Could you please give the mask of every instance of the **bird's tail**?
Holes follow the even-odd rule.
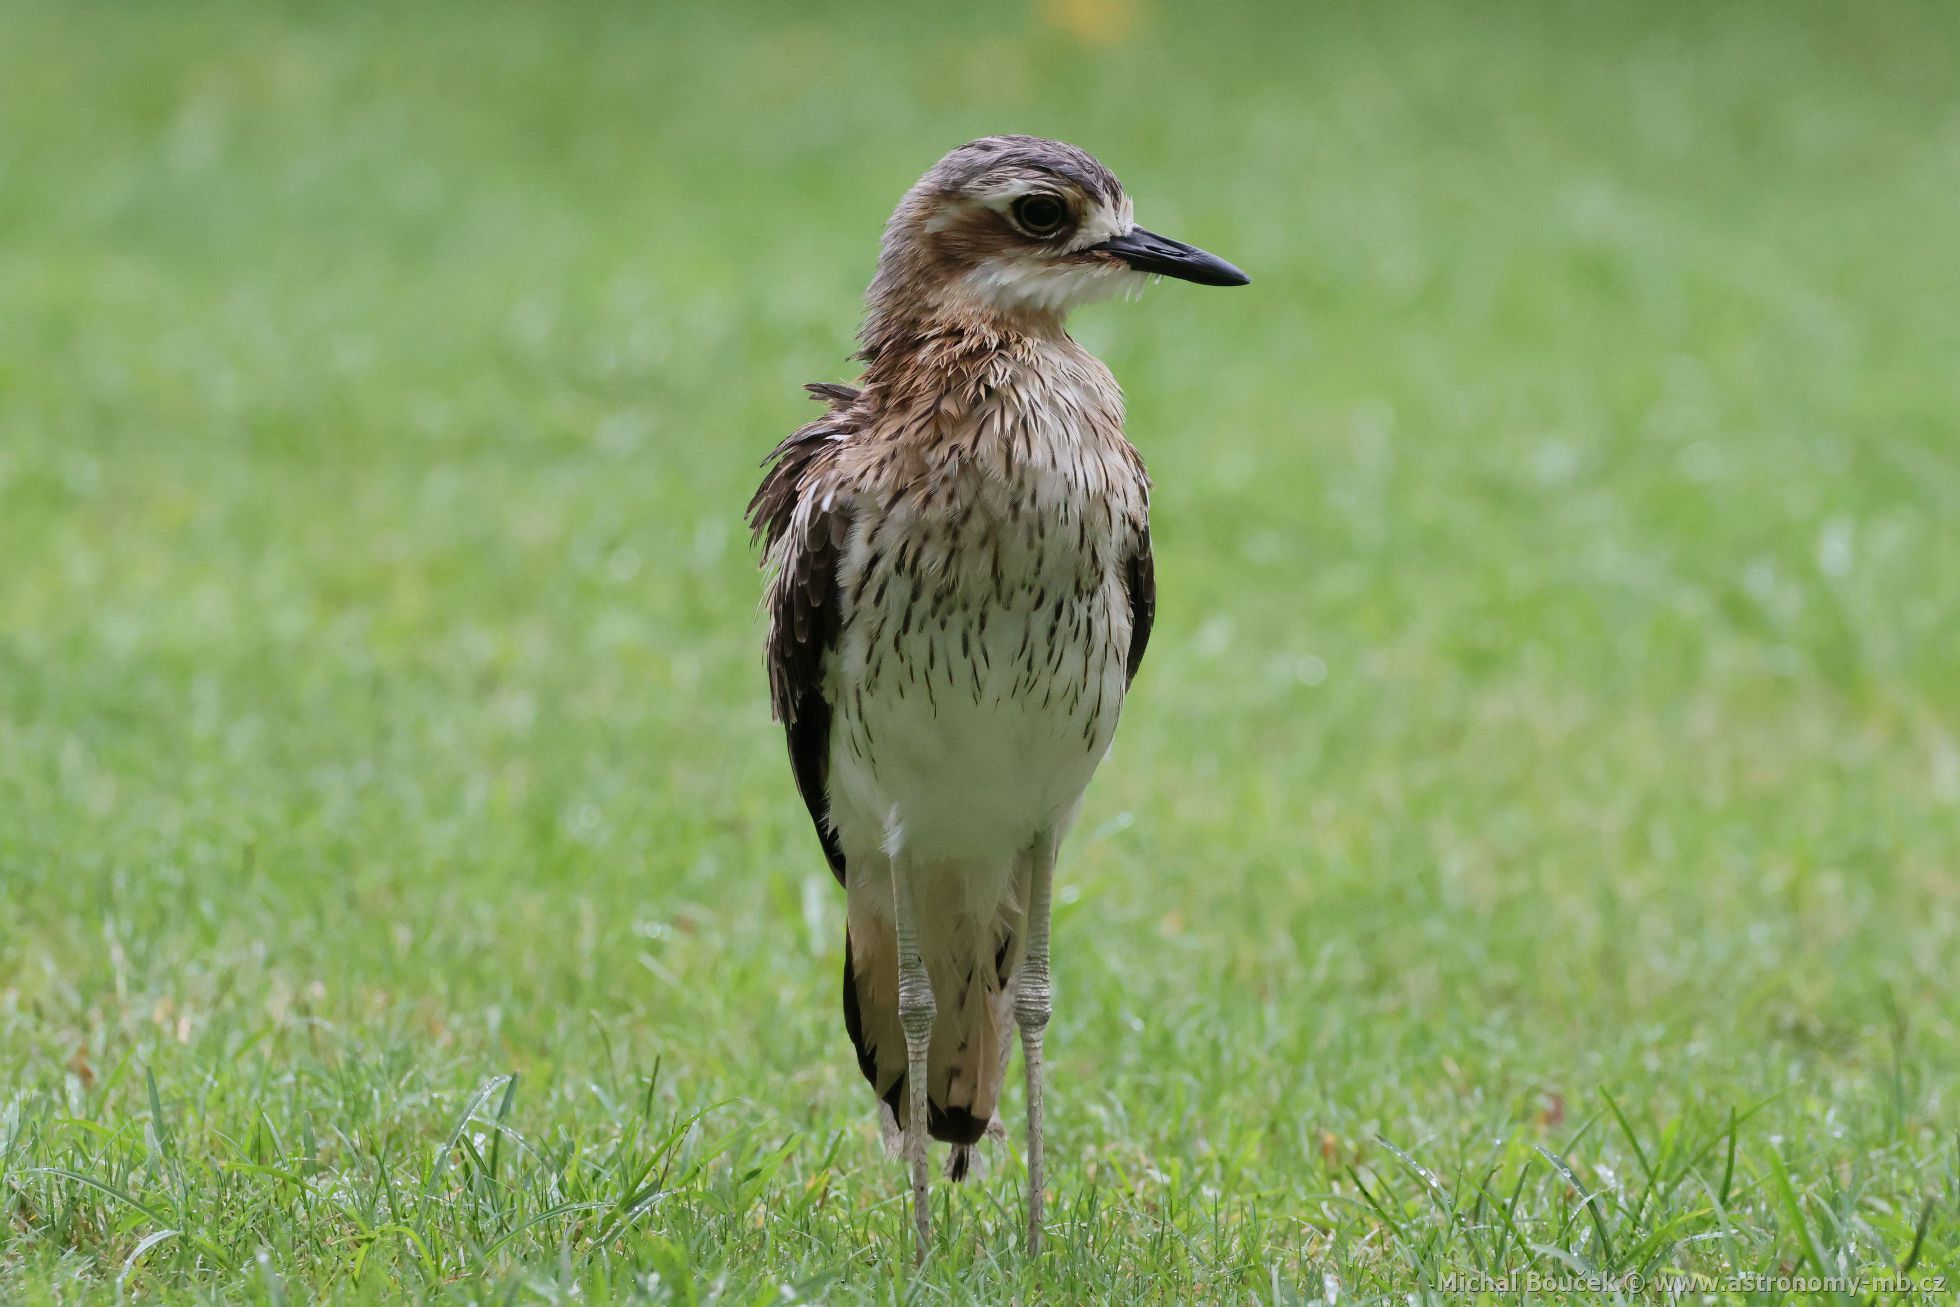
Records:
[[[1015,1031],[1010,982],[1020,963],[1021,915],[1017,904],[1003,904],[987,927],[954,918],[923,923],[922,946],[938,1010],[928,1056],[928,1134],[954,1146],[947,1170],[953,1180],[965,1178],[974,1146],[993,1126]],[[896,938],[891,922],[879,915],[853,912],[847,925],[843,982],[845,1026],[856,1050],[860,1069],[902,1131],[909,1111],[905,1045],[898,1012]]]

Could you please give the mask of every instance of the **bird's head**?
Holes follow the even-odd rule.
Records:
[[[869,294],[872,322],[921,321],[949,314],[979,313],[1006,318],[1057,318],[1076,305],[1121,294],[1156,274],[1219,287],[1246,284],[1250,279],[1234,265],[1195,247],[1136,226],[1131,202],[1118,179],[1090,154],[1066,143],[1029,136],[992,136],[971,142],[947,154],[910,189],[887,224],[878,270]]]

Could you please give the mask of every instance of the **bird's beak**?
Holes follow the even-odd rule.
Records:
[[[1138,271],[1165,275],[1204,285],[1237,286],[1249,284],[1250,278],[1233,264],[1196,247],[1136,226],[1128,233],[1088,248],[1092,251],[1114,255]]]

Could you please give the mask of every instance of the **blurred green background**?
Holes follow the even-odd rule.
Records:
[[[1112,0],[970,6],[121,5],[0,2],[0,1295],[11,1301],[129,1298],[1166,1299],[1397,1299],[1466,1272],[1960,1271],[1955,957],[1960,955],[1960,118],[1954,5],[1438,3],[1191,6]],[[985,1179],[941,1190],[943,1248],[911,1281],[900,1175],[885,1159],[836,1009],[842,916],[768,717],[744,505],[764,451],[812,412],[799,383],[847,378],[858,303],[890,205],[947,148],[997,130],[1057,135],[1094,151],[1128,183],[1140,221],[1231,257],[1255,284],[1227,295],[1171,284],[1075,323],[1124,383],[1154,492],[1161,609],[1148,665],[1061,869],[1050,1101],[1054,1246],[1036,1267],[1019,1255],[1019,1094]]]

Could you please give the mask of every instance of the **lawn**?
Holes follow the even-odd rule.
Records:
[[[967,8],[480,4],[144,6],[0,2],[0,1300],[1315,1301],[1459,1300],[1466,1276],[1721,1275],[1960,1274],[1960,238],[1960,10],[1950,5],[1423,3],[1228,8],[1095,0]],[[1049,1095],[1052,1245],[1033,1265],[1020,1252],[1019,1091],[983,1178],[938,1189],[941,1245],[914,1278],[901,1169],[885,1159],[838,1011],[843,916],[766,709],[755,560],[739,518],[765,450],[814,412],[797,385],[842,378],[880,224],[904,186],[952,144],[1001,129],[1055,134],[1094,150],[1127,181],[1142,221],[1239,262],[1255,284],[1226,294],[1171,283],[1076,322],[1128,388],[1131,435],[1153,468],[1160,607],[1148,663],[1060,871]]]

